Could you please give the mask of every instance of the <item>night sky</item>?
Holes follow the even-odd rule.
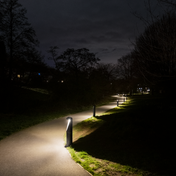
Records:
[[[40,49],[45,57],[46,62],[51,66],[54,66],[52,61],[47,60],[48,55],[47,52],[50,46],[58,46],[60,54],[68,48],[88,48],[90,52],[97,53],[97,55],[101,60],[101,62],[108,63],[116,63],[118,59],[124,55],[129,53],[133,48],[132,41],[133,43],[135,39],[144,29],[144,23],[132,14],[134,11],[143,16],[146,16],[146,11],[145,6],[143,0],[71,0],[18,0],[27,10],[27,14],[28,20],[32,25],[35,31],[40,42]]]

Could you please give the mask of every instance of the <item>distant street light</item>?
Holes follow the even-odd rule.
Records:
[[[65,146],[66,147],[70,146],[72,143],[72,125],[73,127],[72,117],[67,117],[66,119],[68,120],[66,132],[66,136],[67,140],[66,138],[67,142]]]
[[[127,101],[126,100],[126,95],[124,93],[123,95],[124,99],[123,97],[123,102]]]

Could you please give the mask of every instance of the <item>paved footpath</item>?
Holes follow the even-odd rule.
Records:
[[[57,119],[45,122],[31,127],[16,133],[0,141],[0,176],[90,176],[90,174],[86,171],[73,160],[70,155],[68,151],[64,146],[64,136],[67,124],[66,117],[62,117]],[[93,112],[91,110],[86,111],[70,115],[69,116],[73,118],[73,125],[74,125],[92,116]],[[96,115],[100,114],[117,106],[116,101],[104,106],[98,107],[96,111]]]

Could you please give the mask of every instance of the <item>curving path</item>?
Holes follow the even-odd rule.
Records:
[[[42,123],[26,129],[12,135],[0,141],[0,176],[90,176],[90,174],[72,160],[68,151],[64,146],[64,136],[67,124],[66,117],[60,118]],[[73,118],[73,125],[74,125],[92,116],[92,110],[86,111],[70,115],[69,116]],[[96,115],[100,114],[117,106],[116,101],[104,106],[98,107],[96,111]]]

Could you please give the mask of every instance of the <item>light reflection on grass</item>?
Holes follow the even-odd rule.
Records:
[[[127,176],[131,175],[136,176],[143,176],[145,172],[146,175],[150,174],[149,173],[142,170],[137,169],[127,165],[123,165],[118,163],[116,163],[106,160],[96,158],[90,155],[84,151],[79,152],[75,151],[72,147],[69,147],[67,148],[71,155],[73,159],[85,169],[89,172],[94,176],[98,176],[115,175],[119,174],[120,175]]]
[[[71,155],[73,159],[94,176],[113,175],[117,175],[115,174],[119,173],[119,175],[129,175],[142,176],[145,171],[140,170],[127,165],[124,165],[110,161],[97,158],[94,157],[88,154],[87,152],[83,151],[75,151],[73,147],[69,147],[67,148]],[[106,122],[100,118],[99,119],[100,116],[96,116],[98,117],[93,117],[89,118],[73,127],[73,142],[75,142],[79,139],[84,137],[92,133],[100,127]],[[121,105],[106,112],[102,114],[101,117],[105,116],[119,113],[119,110],[124,111],[125,111],[128,106],[132,104],[132,100],[129,98],[128,100]]]
[[[162,176],[171,174],[174,171],[171,171],[173,163],[169,158],[169,154],[173,152],[173,146],[171,149],[170,141],[168,141],[168,137],[164,139],[163,132],[162,124],[166,126],[166,124],[162,122],[161,116],[155,116],[158,112],[159,102],[162,106],[162,101],[154,97],[148,97],[146,94],[146,97],[138,97],[130,99],[130,98],[123,104],[100,115],[82,122],[79,126],[79,130],[73,132],[77,137],[70,148],[68,149],[75,161],[82,165],[87,170],[93,175],[101,176],[102,175],[137,176]],[[165,145],[163,143],[163,138],[168,145],[170,150],[165,151]],[[104,122],[96,129],[96,122],[101,122],[97,120]],[[85,131],[84,135],[79,138],[79,131]],[[89,129],[93,126],[95,130],[91,132]],[[164,168],[162,164],[168,162],[167,166]],[[163,152],[164,157],[160,156],[161,152]],[[163,111],[169,113],[164,108]],[[155,111],[151,113],[150,109]],[[162,136],[161,141],[160,141],[159,137]],[[77,129],[76,125],[73,129]],[[167,134],[171,134],[169,130]],[[161,142],[164,145],[160,145]]]
[[[25,89],[31,90],[36,92],[48,95],[50,94],[48,90],[40,88],[32,88],[23,86],[22,88]]]

